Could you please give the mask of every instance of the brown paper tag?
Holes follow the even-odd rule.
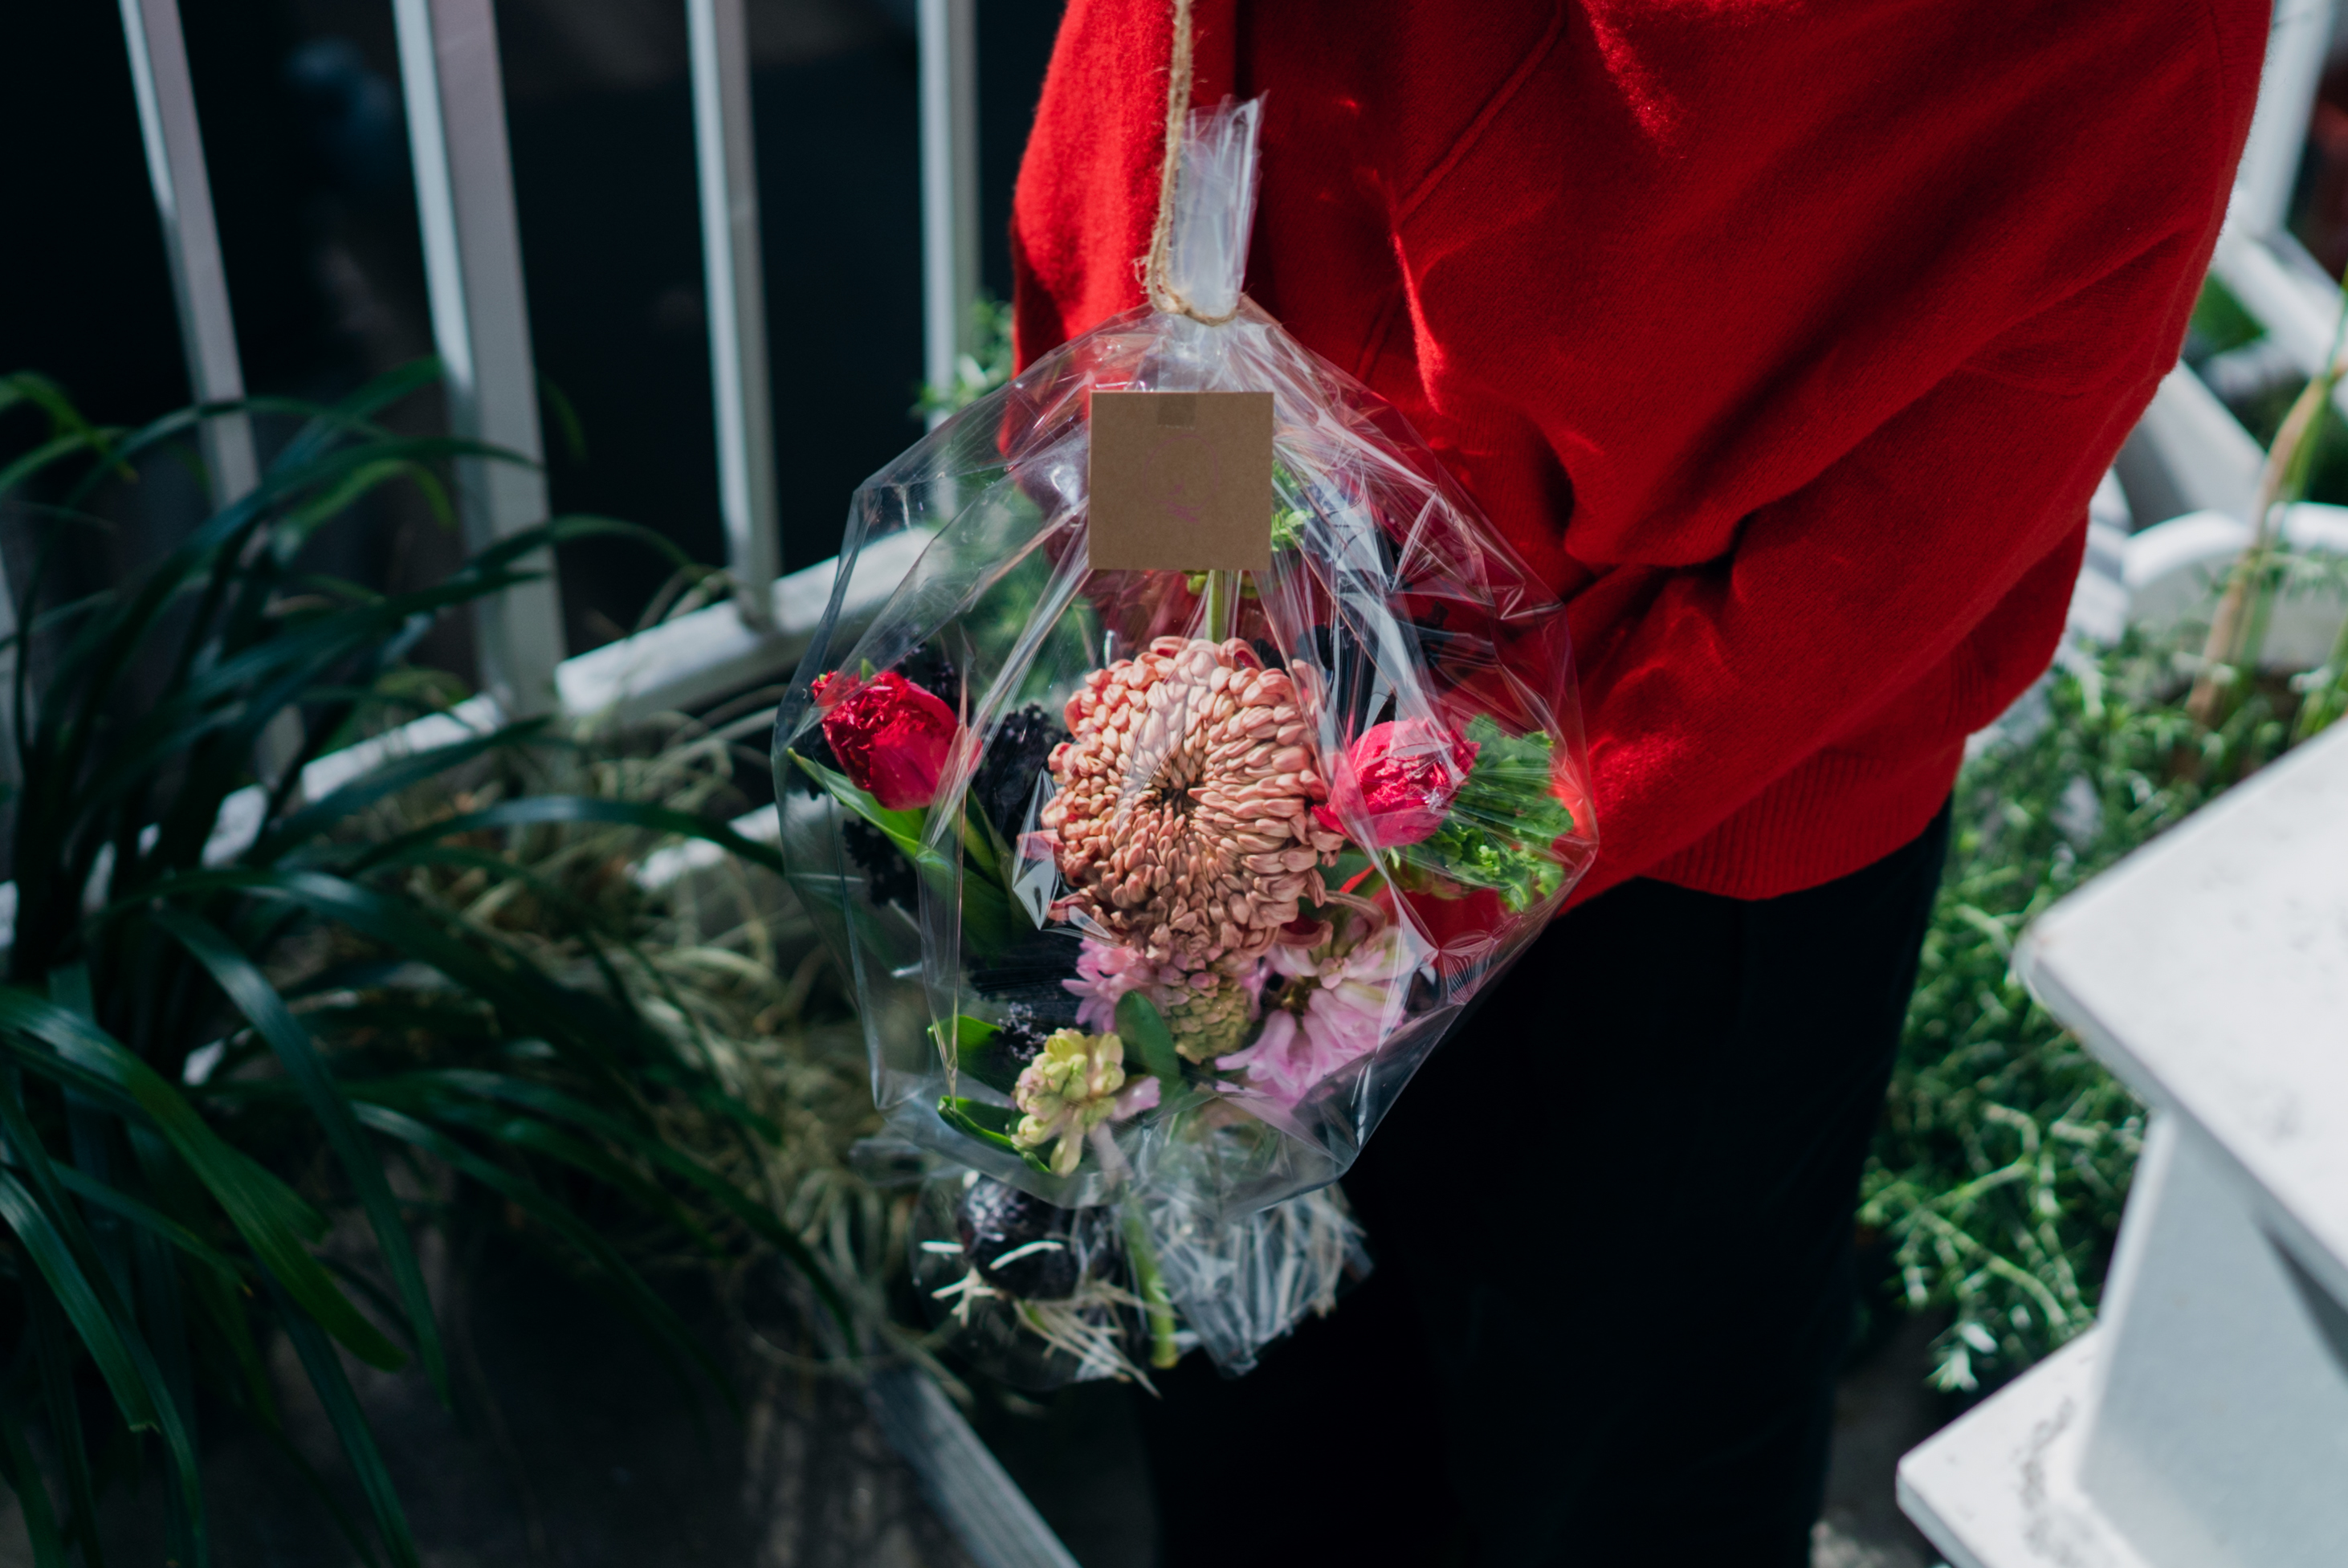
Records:
[[[1269,392],[1094,392],[1091,400],[1089,552],[1093,569],[1269,570],[1272,509],[1273,399]]]

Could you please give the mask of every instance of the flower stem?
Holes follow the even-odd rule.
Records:
[[[1129,1199],[1123,1209],[1123,1232],[1150,1328],[1152,1367],[1169,1369],[1179,1362],[1180,1351],[1175,1337],[1175,1317],[1167,1286],[1148,1237],[1146,1225],[1137,1203]]]
[[[1210,641],[1220,642],[1233,636],[1240,590],[1240,577],[1237,571],[1218,569],[1206,573],[1204,636]]]

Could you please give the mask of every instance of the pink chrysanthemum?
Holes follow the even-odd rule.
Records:
[[[1245,1071],[1249,1087],[1290,1108],[1340,1069],[1376,1050],[1400,1013],[1404,986],[1420,960],[1420,946],[1405,927],[1388,922],[1365,937],[1356,922],[1346,935],[1313,948],[1274,948],[1267,961],[1273,983],[1265,993],[1266,1020],[1253,1045],[1218,1060],[1219,1068]]]
[[[1189,974],[1212,968],[1233,976],[1276,944],[1281,927],[1298,917],[1300,898],[1325,897],[1318,868],[1333,862],[1344,839],[1313,820],[1311,808],[1327,798],[1294,683],[1287,672],[1264,669],[1248,642],[1159,638],[1144,653],[1093,672],[1065,709],[1073,739],[1055,749],[1048,763],[1058,789],[1039,818],[1068,890],[1053,909],[1058,918],[1082,917],[1109,941]]]

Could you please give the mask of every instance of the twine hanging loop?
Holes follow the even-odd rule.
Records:
[[[1172,0],[1172,36],[1159,196],[1149,251],[1144,263],[1144,285],[1152,306],[1162,312],[1183,314],[1210,326],[1229,323],[1239,313],[1237,300],[1231,310],[1215,315],[1201,312],[1170,281],[1172,240],[1181,158],[1193,88],[1193,36],[1191,0]]]

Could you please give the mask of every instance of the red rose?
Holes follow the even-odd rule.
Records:
[[[1416,844],[1436,833],[1477,757],[1478,746],[1443,725],[1425,719],[1406,719],[1376,724],[1355,740],[1334,772],[1329,805],[1314,808],[1322,825],[1341,832],[1340,818],[1366,823],[1370,847],[1384,848]]]
[[[889,810],[925,807],[934,800],[941,774],[950,758],[959,726],[955,715],[939,697],[891,671],[860,680],[836,672],[817,679],[812,692],[824,715],[820,724],[826,741],[848,777]]]

